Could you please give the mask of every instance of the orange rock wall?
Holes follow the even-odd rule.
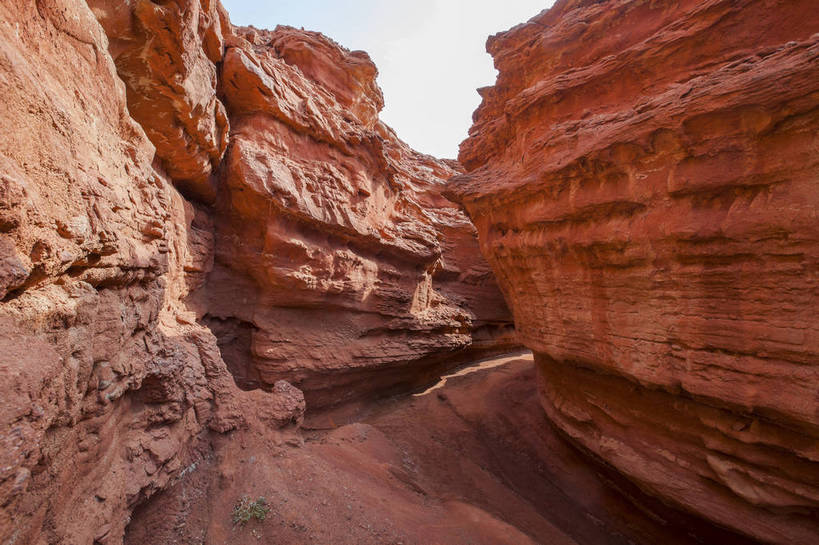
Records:
[[[778,543],[816,543],[819,538],[819,226],[819,15],[814,1],[563,1],[522,25],[490,38],[487,46],[500,73],[495,86],[481,90],[483,101],[459,157],[468,172],[452,181],[451,191],[465,206],[478,229],[480,242],[512,307],[521,340],[537,354],[542,403],[549,417],[571,440],[664,501],[761,540]]]
[[[201,283],[212,259],[212,241],[202,233],[200,214],[176,192],[165,174],[151,167],[155,149],[127,110],[125,89],[107,52],[107,38],[86,4],[76,0],[3,3],[0,7],[0,114],[5,132],[0,147],[0,422],[0,543],[114,543],[120,541],[132,507],[172,481],[190,461],[189,447],[203,430],[227,431],[243,423],[239,392],[220,357],[214,336],[196,320],[182,300]]]
[[[213,174],[221,161],[227,145],[229,126],[224,106],[215,93],[217,82],[217,64],[222,61],[225,35],[230,34],[231,29],[227,14],[217,0],[177,0],[161,3],[144,0],[133,2],[112,2],[104,0],[89,0],[88,4],[109,38],[108,49],[116,65],[118,75],[125,83],[129,113],[142,127],[156,148],[156,156],[167,173],[184,193],[199,200],[212,201],[215,197],[217,182]]]

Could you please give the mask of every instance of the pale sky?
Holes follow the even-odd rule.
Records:
[[[386,103],[380,118],[394,128],[400,137],[417,150],[440,157],[455,158],[459,144],[467,135],[472,113],[481,101],[475,89],[494,84],[496,74],[491,58],[485,51],[485,41],[488,36],[526,21],[552,4],[552,0],[222,0],[234,24],[273,29],[278,23],[322,32],[349,49],[367,50],[379,69],[378,82],[383,91]]]

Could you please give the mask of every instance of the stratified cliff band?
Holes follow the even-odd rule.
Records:
[[[270,32],[233,28],[218,1],[124,2],[41,0],[0,4],[0,115],[4,131],[0,152],[0,537],[2,543],[120,543],[133,508],[193,469],[197,442],[210,432],[223,433],[256,421],[274,428],[300,422],[306,404],[318,407],[416,386],[475,353],[502,350],[515,344],[510,316],[465,215],[439,195],[444,180],[461,167],[413,152],[377,119],[383,100],[375,81],[376,69],[365,53],[348,51],[320,35],[288,28]]]
[[[526,463],[554,497],[572,499],[611,483],[666,504],[642,516],[668,528],[661,512],[717,530],[702,535],[806,545],[819,543],[819,69],[819,11],[814,0],[568,0],[487,42],[500,74],[495,87],[487,88],[458,162],[432,158],[410,149],[378,117],[384,102],[369,55],[345,49],[321,34],[282,26],[272,31],[233,26],[218,0],[31,0],[0,3],[0,376],[0,543],[121,543],[133,514],[131,540],[144,541],[160,520],[164,543],[178,536],[164,506],[196,504],[201,517],[216,497],[223,514],[244,485],[233,476],[273,476],[275,441],[304,445],[294,431],[307,412],[411,390],[467,359],[525,344],[535,352],[539,400],[554,429],[606,471],[564,479],[545,479],[532,452],[573,452],[525,447],[501,465],[488,456],[461,475],[479,495],[525,492],[508,505],[525,505]],[[454,404],[443,391],[419,404],[448,422],[474,422],[423,453],[441,453],[445,445],[516,445],[503,430],[544,429],[542,411],[498,416],[492,428],[481,422],[486,407],[518,407],[518,394],[535,381],[520,373],[497,382],[494,402],[463,392]],[[372,499],[399,482],[407,522],[435,502],[415,479],[406,451],[369,426],[343,426],[330,440],[359,447],[327,450],[360,474],[381,474]],[[518,536],[502,517],[447,498],[449,508],[416,520],[484,521],[471,534]],[[612,525],[597,534],[547,523],[545,534],[562,539],[632,539]],[[227,536],[232,531],[227,514],[213,524],[200,520],[184,528],[193,543],[212,526]],[[265,454],[264,468],[229,466]],[[597,519],[581,510],[558,522]],[[459,426],[428,429],[429,441]],[[349,525],[348,503],[333,528]],[[567,456],[551,468],[580,466]],[[523,468],[507,480],[510,459]],[[442,491],[451,477],[435,471]]]
[[[464,204],[479,231],[480,242],[513,309],[521,340],[537,354],[542,404],[551,420],[575,443],[663,501],[764,541],[808,545],[819,541],[819,121],[819,14],[814,0],[605,1],[559,0],[553,8],[487,42],[500,74],[496,86],[480,90],[484,99],[459,158],[468,172],[452,181],[452,195]]]

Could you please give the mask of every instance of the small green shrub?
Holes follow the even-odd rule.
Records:
[[[260,521],[265,520],[267,514],[270,510],[264,497],[260,497],[254,501],[249,496],[245,495],[236,502],[233,511],[233,520],[234,524],[245,524],[254,518]]]

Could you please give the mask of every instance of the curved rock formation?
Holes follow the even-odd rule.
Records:
[[[819,14],[814,1],[705,1],[655,2],[562,0],[527,23],[491,38],[487,46],[500,72],[496,86],[480,90],[484,99],[459,156],[468,173],[453,180],[452,193],[464,204],[477,227],[482,246],[512,306],[521,340],[537,354],[542,403],[551,420],[576,443],[666,502],[767,542],[810,544],[819,541],[819,272],[819,147]]]
[[[375,82],[377,71],[365,52],[350,52],[319,34],[282,26],[274,31],[236,29],[225,52],[219,84],[233,125],[219,200],[215,208],[216,264],[208,286],[198,297],[205,318],[234,349],[231,363],[246,388],[271,385],[283,377],[303,389],[311,408],[420,384],[459,358],[474,355],[465,348],[503,349],[514,345],[508,312],[487,265],[479,255],[473,227],[459,210],[439,195],[444,182],[460,167],[410,150],[377,116],[384,100]],[[472,346],[473,331],[484,340]]]
[[[119,543],[134,507],[193,470],[210,451],[212,435],[252,424],[269,430],[300,423],[306,405],[302,392],[281,379],[297,380],[320,405],[423,380],[438,367],[453,367],[471,348],[498,349],[512,343],[508,313],[486,263],[475,256],[475,232],[462,213],[439,197],[444,178],[460,167],[410,151],[376,116],[383,101],[374,80],[375,68],[364,53],[351,53],[318,35],[285,29],[273,34],[244,30],[236,37],[219,3],[208,0],[109,2],[74,0],[42,0],[0,4],[0,116],[4,130],[0,152],[0,543]],[[247,380],[263,385],[265,391],[242,392]],[[228,110],[236,127],[230,138]]]
[[[216,64],[222,61],[225,37],[231,30],[227,14],[217,0],[175,0],[170,2],[156,3],[150,0],[137,0],[133,2],[112,2],[104,0],[88,0],[88,4],[103,27],[109,39],[108,49],[115,62],[118,74],[126,84],[128,108],[131,115],[142,127],[153,144],[164,169],[183,193],[198,200],[213,202],[216,191],[216,182],[211,175],[221,161],[227,145],[229,126],[224,106],[216,96],[217,74]]]

